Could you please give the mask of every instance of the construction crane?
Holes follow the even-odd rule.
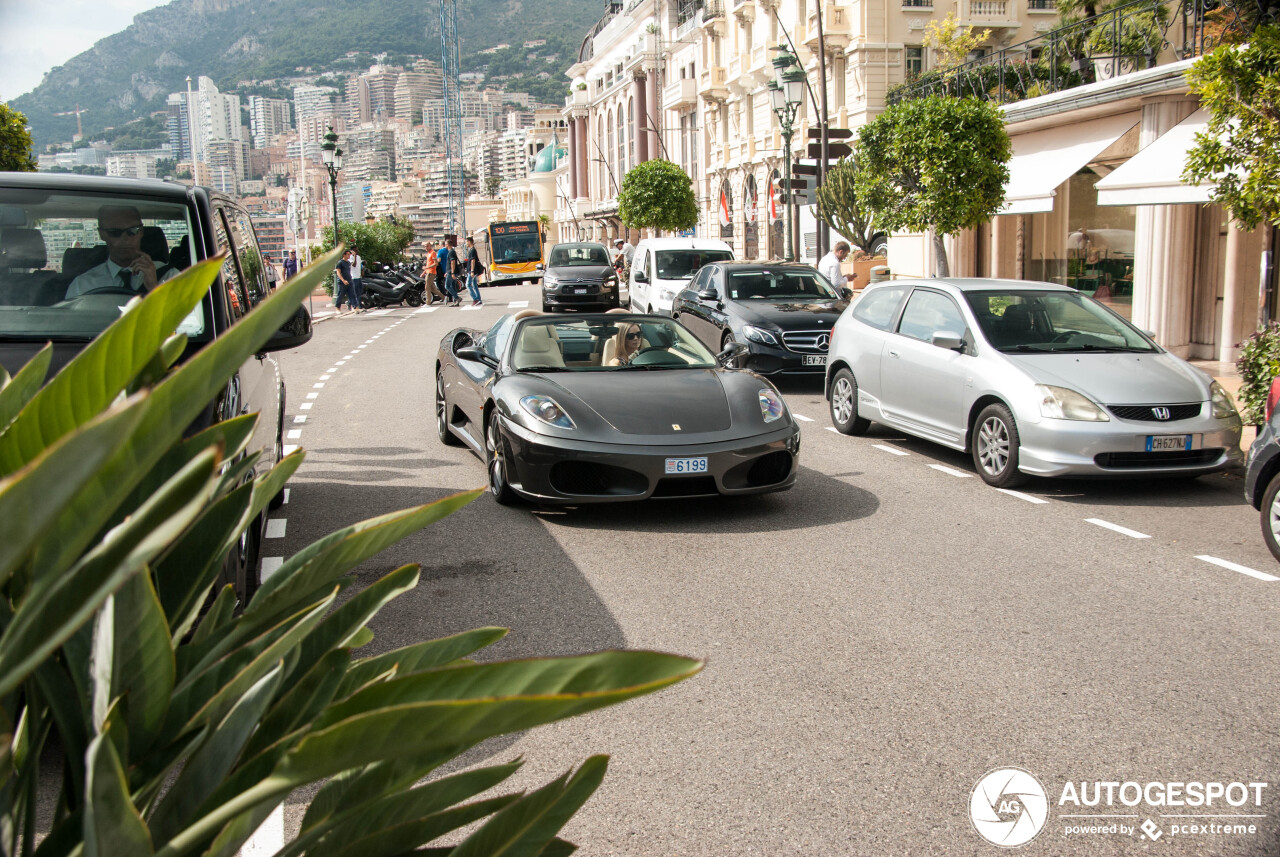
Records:
[[[457,0],[440,0],[439,4],[442,72],[445,109],[445,166],[447,197],[446,232],[465,237],[465,191],[462,164],[462,114],[459,60],[459,40],[457,28]]]
[[[78,106],[72,111],[54,113],[53,116],[60,116],[75,115],[77,122],[77,131],[76,140],[83,139],[83,133],[81,119],[81,114],[89,111]]]

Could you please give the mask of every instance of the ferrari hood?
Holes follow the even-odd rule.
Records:
[[[718,373],[710,369],[630,369],[617,372],[556,373],[544,376],[550,386],[563,390],[568,396],[557,401],[572,415],[577,408],[587,408],[621,433],[631,435],[668,435],[674,438],[695,434],[726,431],[732,423],[728,398]]]

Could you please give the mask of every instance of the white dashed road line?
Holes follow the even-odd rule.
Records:
[[[972,478],[973,474],[967,473],[944,465],[934,464],[928,464],[929,467],[943,473],[959,478]]]
[[[1087,518],[1086,521],[1097,526],[1111,530],[1136,539],[1148,539],[1150,536],[1109,522],[1101,519],[1093,518]]]
[[[291,489],[287,487],[283,489],[283,504],[288,504],[290,500]]]
[[[265,537],[269,539],[285,538],[287,523],[287,519],[270,519],[267,524]]]
[[[299,409],[307,410],[311,409],[313,404],[312,402],[304,402],[299,405]]]
[[[508,303],[508,308],[514,309],[521,308],[528,308],[528,300],[525,301],[512,301]]]
[[[814,422],[813,418],[808,417],[800,414],[794,414],[793,412],[793,417],[797,420],[804,422]]]
[[[1271,582],[1280,581],[1280,577],[1260,571],[1222,559],[1207,555],[1197,555],[1196,558],[1202,561],[1264,581]]]
[[[460,310],[465,311],[470,311],[477,310],[481,308],[481,306],[475,304],[471,304],[471,305],[460,307]]]
[[[283,803],[276,806],[264,821],[243,844],[240,850],[240,857],[271,857],[280,851],[284,844],[284,828]]]
[[[879,444],[873,444],[874,448],[887,452],[896,456],[907,456],[911,454],[909,453],[891,446]]]
[[[415,311],[415,315],[430,313],[434,312],[437,309],[434,307],[425,307]]]
[[[313,388],[316,389],[323,389],[325,385],[323,382],[318,382],[314,384],[313,383]]]
[[[286,436],[289,440],[295,440],[300,438],[302,433],[300,429],[295,429],[289,431]]]
[[[1008,489],[997,488],[996,490],[1009,496],[1034,504],[1049,504],[1048,500],[1030,495],[1020,492]]]
[[[306,394],[306,399],[314,399],[318,398],[319,393],[313,392]]]
[[[390,309],[383,309],[367,313],[371,317],[376,317],[389,315],[393,311]]]
[[[263,582],[283,565],[284,557],[277,556],[273,557],[263,557],[261,567],[261,575]]]
[[[282,449],[282,453],[286,456],[291,454],[299,448],[297,444],[285,444]]]
[[[831,426],[826,426],[824,430],[837,434],[841,434],[837,429]]]

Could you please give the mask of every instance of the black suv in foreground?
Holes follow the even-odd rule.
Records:
[[[0,365],[13,375],[48,342],[53,342],[51,376],[116,319],[129,301],[197,261],[227,252],[220,276],[201,303],[177,328],[189,338],[185,358],[221,335],[265,297],[272,285],[247,212],[233,199],[207,189],[159,181],[44,174],[0,173]],[[278,360],[271,352],[297,347],[312,338],[311,320],[302,309],[257,355],[246,361],[224,390],[187,432],[193,433],[223,419],[253,412],[261,414],[248,450],[262,450],[255,473],[265,473],[282,457],[286,389]],[[262,515],[226,562],[224,574],[246,601],[260,582],[260,547],[266,521]]]

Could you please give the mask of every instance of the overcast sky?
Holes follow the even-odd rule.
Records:
[[[0,52],[0,101],[9,101],[35,88],[48,70],[63,63],[89,48],[100,39],[125,29],[136,14],[168,2],[168,0],[0,0],[0,33],[4,33],[3,48]]]

